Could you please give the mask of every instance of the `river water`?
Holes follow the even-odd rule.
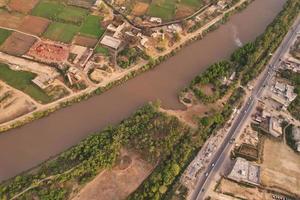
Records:
[[[266,26],[270,23],[282,8],[286,0],[256,0],[243,11],[235,15],[225,24],[215,31],[209,34],[202,40],[196,42],[184,48],[175,56],[151,70],[131,80],[100,95],[56,112],[45,118],[33,122],[18,129],[16,129],[0,134],[0,182],[21,172],[29,169],[49,158],[76,144],[89,134],[110,125],[115,124],[127,117],[139,107],[150,101],[160,100],[164,108],[173,109],[183,109],[182,105],[178,101],[178,92],[188,84],[196,75],[204,70],[211,64],[219,60],[226,58],[239,46],[253,40],[264,31]]]

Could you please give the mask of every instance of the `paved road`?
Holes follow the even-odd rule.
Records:
[[[237,137],[240,134],[243,124],[249,116],[252,110],[256,100],[260,98],[265,85],[269,82],[278,66],[279,66],[280,59],[292,44],[293,41],[300,29],[300,18],[299,16],[294,25],[288,33],[280,46],[276,51],[271,59],[269,63],[269,67],[264,70],[262,76],[259,80],[252,92],[251,97],[247,101],[240,111],[237,117],[234,121],[228,133],[220,147],[211,162],[205,174],[201,177],[199,179],[194,192],[191,197],[192,200],[201,200],[205,198],[206,189],[211,183],[216,174],[219,172],[224,163],[226,158],[229,159],[228,155],[232,147],[232,144],[230,144],[230,140]]]

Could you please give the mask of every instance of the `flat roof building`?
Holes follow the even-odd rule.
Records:
[[[101,41],[100,43],[103,45],[104,45],[113,49],[116,50],[120,47],[121,43],[121,41],[120,40],[110,36],[106,35],[105,35]]]

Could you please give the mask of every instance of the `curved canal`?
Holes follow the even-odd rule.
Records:
[[[209,34],[202,40],[195,42],[184,48],[175,56],[158,66],[153,70],[147,72],[131,80],[100,95],[56,112],[45,118],[33,122],[18,129],[16,129],[0,134],[0,182],[34,166],[74,145],[91,133],[111,124],[115,124],[127,117],[140,106],[147,102],[160,99],[164,108],[177,109],[182,108],[177,97],[178,92],[189,83],[191,79],[211,64],[219,60],[226,58],[240,45],[253,40],[264,31],[265,27],[270,23],[282,8],[286,0],[255,0],[248,8],[232,17],[229,22],[222,26],[217,30]]]

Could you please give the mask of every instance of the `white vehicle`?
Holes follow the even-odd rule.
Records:
[[[206,177],[209,177],[207,176],[209,175],[207,171],[205,174]]]
[[[213,163],[212,166],[213,168],[215,165],[215,163]]]

